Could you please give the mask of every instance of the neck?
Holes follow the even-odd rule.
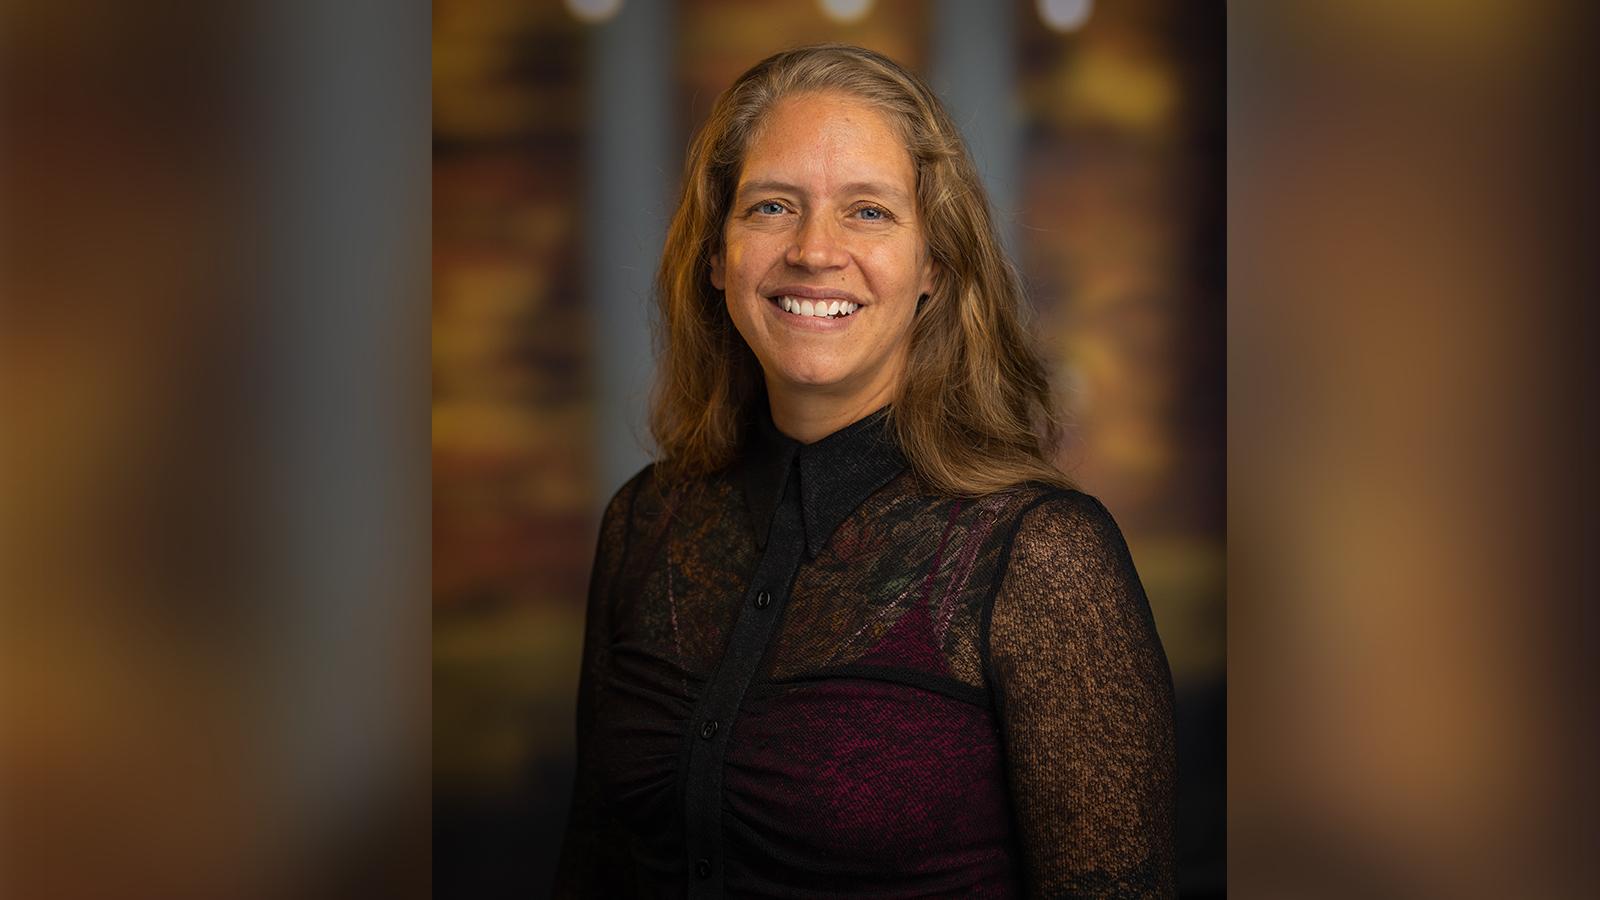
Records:
[[[889,383],[870,391],[842,396],[822,391],[801,389],[776,385],[770,377],[767,381],[769,404],[774,424],[780,432],[802,443],[813,443],[869,415],[895,399],[894,385]]]

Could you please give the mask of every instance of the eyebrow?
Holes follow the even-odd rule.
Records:
[[[839,193],[856,194],[862,193],[879,195],[888,199],[904,203],[909,200],[904,193],[882,182],[858,181],[839,186]],[[739,187],[736,195],[741,197],[751,193],[764,193],[771,192],[803,195],[807,192],[795,185],[784,181],[763,179],[746,183]]]

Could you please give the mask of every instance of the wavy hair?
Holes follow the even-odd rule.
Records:
[[[682,196],[668,231],[656,284],[655,336],[659,367],[651,399],[650,426],[658,448],[657,472],[668,481],[708,474],[729,465],[737,455],[744,424],[761,400],[765,384],[759,362],[734,326],[722,296],[709,281],[710,258],[722,250],[723,230],[749,143],[771,107],[782,98],[804,92],[840,91],[866,100],[887,117],[903,139],[916,170],[918,217],[937,269],[934,288],[915,315],[904,382],[891,405],[889,422],[911,468],[934,491],[953,496],[977,496],[1032,480],[1068,486],[1069,480],[1049,461],[1061,433],[1045,370],[1020,321],[1022,290],[995,233],[985,192],[958,130],[931,89],[920,78],[881,54],[851,45],[822,44],[780,52],[757,63],[720,96],[689,150]]]

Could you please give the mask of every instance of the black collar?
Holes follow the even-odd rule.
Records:
[[[773,423],[764,397],[755,407],[735,473],[744,492],[757,547],[764,550],[777,506],[789,488],[790,473],[798,471],[798,487],[808,555],[815,559],[839,524],[867,498],[906,468],[906,462],[888,426],[889,405],[811,444],[803,444],[781,433]]]

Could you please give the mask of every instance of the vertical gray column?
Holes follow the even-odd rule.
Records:
[[[601,503],[648,460],[649,437],[645,412],[653,366],[649,330],[653,275],[658,265],[673,190],[679,181],[675,134],[671,116],[673,2],[669,0],[625,0],[618,15],[592,29],[588,108],[588,202],[585,207],[586,279],[592,302],[597,414],[597,485]]]
[[[1014,259],[1017,249],[1015,220],[1020,189],[1020,125],[1014,89],[1015,79],[1014,2],[973,2],[969,0],[936,0],[933,6],[930,64],[931,81],[964,134],[975,162],[984,179],[1002,241]]]
[[[418,641],[428,626],[428,476],[429,68],[429,19],[427,3],[284,1],[264,5],[253,58],[270,125],[262,130],[260,206],[268,256],[261,283],[266,306],[260,330],[267,364],[259,402],[270,422],[260,454],[277,469],[265,490],[274,500],[261,534],[282,539],[281,552],[260,584],[276,630],[265,641],[283,667],[261,686],[273,696],[256,701],[276,718],[262,733],[284,760],[269,795],[298,815],[293,833],[301,838],[364,807],[400,766],[426,768],[426,760],[406,759],[409,691],[425,676]]]

